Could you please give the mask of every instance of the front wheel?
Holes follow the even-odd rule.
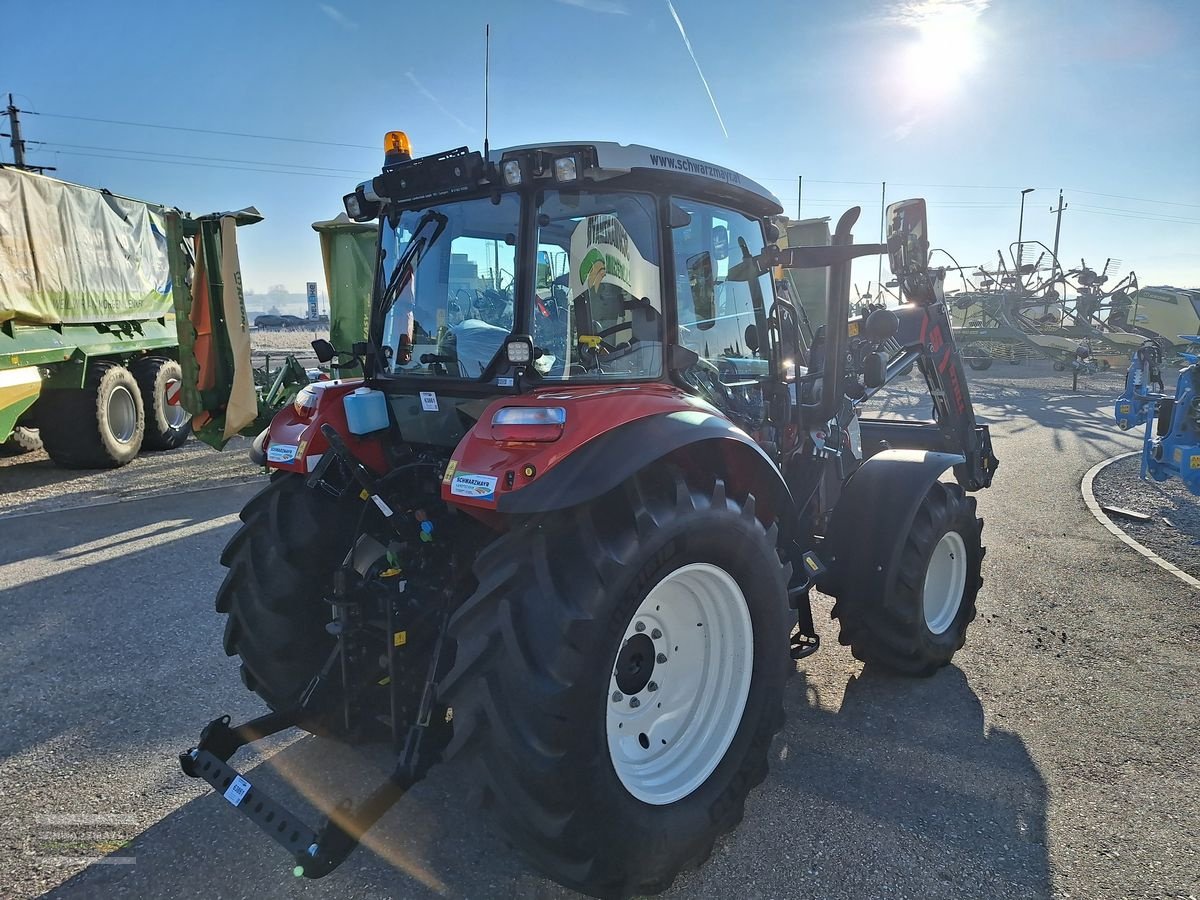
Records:
[[[976,501],[958,486],[940,481],[932,484],[917,510],[910,531],[901,537],[900,555],[893,574],[879,595],[852,590],[839,595],[832,614],[841,623],[839,642],[850,647],[855,658],[903,674],[927,676],[949,663],[955,652],[964,645],[967,628],[976,615],[976,597],[982,585],[981,567],[984,550],[981,541],[983,521],[976,516]],[[862,560],[864,566],[875,561]]]
[[[665,891],[680,870],[703,863],[717,837],[739,824],[748,792],[767,775],[767,746],[782,724],[782,692],[787,666],[786,569],[777,556],[775,527],[766,528],[755,515],[753,497],[728,498],[721,480],[704,492],[666,475],[651,482],[644,478],[591,505],[514,529],[482,553],[476,565],[479,589],[454,616],[450,630],[458,645],[455,667],[442,684],[442,700],[453,707],[454,738],[448,753],[466,760],[482,787],[477,795],[501,832],[541,870],[564,885],[601,897]]]
[[[191,432],[190,416],[180,403],[180,387],[182,380],[182,372],[179,363],[170,359],[158,357],[149,357],[134,364],[132,371],[138,384],[145,413],[145,432],[143,445],[146,450],[171,450],[183,445]]]

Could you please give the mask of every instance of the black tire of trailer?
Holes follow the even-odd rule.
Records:
[[[13,456],[37,451],[44,447],[38,429],[18,424],[4,443],[0,445],[0,455]]]
[[[894,579],[884,592],[874,593],[848,591],[837,596],[831,616],[840,622],[839,643],[849,646],[856,659],[901,674],[925,678],[950,662],[955,652],[964,646],[968,626],[976,617],[976,598],[982,585],[981,566],[985,551],[982,545],[983,520],[976,516],[976,501],[957,485],[939,481],[932,484],[917,511],[909,532],[901,537],[903,543]],[[966,552],[965,575],[960,601],[948,626],[937,634],[928,625],[924,597],[931,560],[944,536],[956,531]],[[891,548],[874,548],[873,559],[888,559]]]
[[[190,415],[177,424],[171,424],[178,418],[175,411],[167,402],[166,395],[169,383],[182,381],[182,369],[177,361],[163,357],[146,357],[133,364],[131,369],[138,384],[145,413],[145,432],[143,440],[143,449],[157,451],[176,449],[184,444],[191,432]]]
[[[302,474],[278,473],[240,512],[242,524],[221,553],[221,564],[229,569],[218,591],[215,603],[216,611],[227,616],[222,646],[228,656],[240,656],[242,682],[276,711],[291,708],[328,659],[335,642],[324,626],[330,621],[330,607],[325,601],[335,569],[341,565],[349,548],[362,505],[355,497],[337,499],[319,490],[307,488]],[[304,725],[314,731],[335,730],[328,720]],[[337,680],[341,673],[335,665],[332,675]]]
[[[595,502],[520,524],[483,551],[474,566],[479,588],[453,616],[450,635],[457,641],[456,665],[442,682],[439,700],[452,706],[454,735],[446,756],[460,759],[474,774],[474,797],[503,837],[540,870],[562,884],[598,897],[622,897],[666,891],[681,870],[701,865],[710,855],[715,840],[742,821],[747,794],[766,777],[768,745],[783,723],[782,691],[789,663],[786,588],[789,569],[776,554],[777,527],[765,527],[754,514],[754,497],[728,498],[719,479],[704,491],[660,470],[658,479],[640,476]],[[655,805],[635,798],[617,774],[606,739],[610,681],[631,619],[652,588],[683,565],[705,561],[731,575],[744,595],[753,631],[752,677],[744,711],[725,753],[705,781],[676,801]]]
[[[45,390],[38,401],[38,420],[40,435],[47,453],[56,464],[65,468],[116,468],[131,462],[139,453],[143,439],[145,420],[140,391],[136,379],[127,368],[113,361],[95,360],[89,365],[83,388]]]
[[[977,344],[971,344],[964,348],[964,356],[968,365],[972,370],[979,371],[985,371],[991,368],[994,362],[992,355],[984,346]]]

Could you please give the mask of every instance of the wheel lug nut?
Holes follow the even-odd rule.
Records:
[[[612,700],[614,703],[619,702],[623,699],[623,695],[618,691],[614,691],[612,695]]]
[[[656,640],[662,638],[662,633],[660,629],[654,628],[651,632],[651,637]]]
[[[664,663],[668,660],[665,654],[661,652],[657,654],[656,661],[658,663]]]
[[[650,681],[647,686],[648,690],[652,692],[658,690],[658,686],[655,681]]]
[[[629,704],[631,708],[637,708],[640,706],[640,702],[637,697],[632,697]]]
[[[637,622],[635,626],[635,630],[640,633],[645,631],[646,627],[643,622]]]

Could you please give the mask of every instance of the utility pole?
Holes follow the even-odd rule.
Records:
[[[20,131],[19,110],[14,106],[13,96],[10,92],[8,96],[9,101],[6,111],[10,121],[10,142],[12,147],[15,165],[20,168],[25,168],[24,144]]]
[[[0,136],[9,137],[13,153],[15,167],[24,170],[34,170],[39,172],[54,171],[55,167],[27,165],[25,161],[25,142],[21,136],[19,115],[21,111],[14,104],[13,95],[9,92],[8,99],[8,105],[0,115],[7,116],[10,122],[10,133],[0,133]],[[35,144],[40,142],[34,140]]]
[[[881,182],[881,201],[880,224],[880,243],[885,243],[885,220],[886,198],[886,181]],[[877,259],[877,283],[882,284],[882,254]]]
[[[801,219],[802,197],[802,187],[803,177],[801,174],[798,178],[797,209],[797,220]]]
[[[1061,218],[1063,210],[1068,207],[1063,201],[1063,192],[1061,188],[1059,192],[1058,209],[1051,208],[1049,212],[1057,213],[1056,227],[1053,248],[1053,253],[1055,265],[1058,268],[1058,255],[1061,225]]]

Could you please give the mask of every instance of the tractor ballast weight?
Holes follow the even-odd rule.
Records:
[[[296,874],[317,878],[335,869],[379,816],[442,757],[458,758],[479,782],[475,793],[507,839],[552,879],[598,897],[660,892],[740,820],[748,791],[765,777],[769,743],[781,724],[786,667],[820,647],[808,596],[817,584],[834,595],[842,640],[860,660],[923,676],[950,662],[974,616],[983,551],[972,491],[989,486],[997,465],[985,425],[978,425],[940,295],[941,273],[929,269],[924,201],[889,206],[887,244],[853,244],[854,208],[839,221],[830,246],[777,248],[770,219],[781,207],[767,190],[722,167],[641,147],[599,143],[543,144],[480,154],[464,148],[410,160],[407,137],[391,132],[383,172],[344,198],[350,219],[378,222],[378,261],[368,341],[343,350],[361,362],[365,378],[304,386],[254,448],[274,477],[242,512],[243,524],[221,557],[229,572],[217,596],[228,654],[241,657],[243,679],[274,711],[237,729],[217,718],[179,759],[185,773],[205,780],[295,856]],[[228,764],[239,746],[291,726],[356,740],[390,740],[398,756],[394,774],[359,806],[331,812],[319,829],[303,825]],[[850,266],[854,258],[887,252],[907,302],[898,309],[850,318]],[[796,307],[774,290],[779,269],[828,267],[826,323],[807,347]],[[862,416],[875,393],[915,366],[931,390],[932,420],[896,423]],[[939,480],[953,466],[957,485]]]

